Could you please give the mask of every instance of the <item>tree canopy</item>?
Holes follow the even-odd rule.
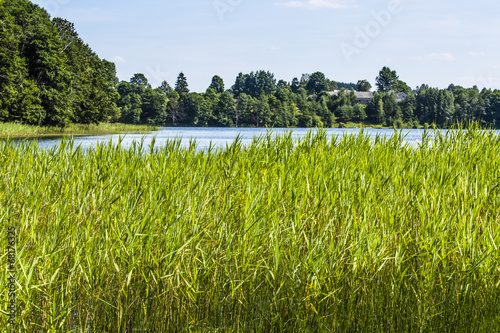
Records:
[[[89,123],[97,123],[117,117],[118,109],[115,102],[119,96],[115,88],[117,81],[114,64],[100,58],[81,40],[72,23],[60,18],[51,19],[45,10],[27,0],[5,0],[0,7],[0,46],[0,120],[30,124],[66,127],[70,122]]]
[[[396,72],[397,71],[392,70],[388,67],[383,67],[376,79],[376,85],[378,89],[379,92],[394,92],[397,86],[399,78]]]

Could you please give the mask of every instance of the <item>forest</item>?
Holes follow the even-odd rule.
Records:
[[[277,79],[272,72],[264,70],[238,74],[233,85],[227,87],[220,76],[215,75],[204,93],[190,92],[187,78],[181,71],[173,87],[165,80],[159,87],[153,88],[144,74],[137,73],[128,81],[119,81],[114,63],[100,58],[79,36],[73,24],[62,18],[51,18],[45,10],[27,0],[5,0],[0,7],[0,121],[45,126],[67,127],[71,123],[96,124],[103,122],[116,122],[165,126],[270,127],[338,127],[350,122],[367,125],[414,128],[428,124],[444,127],[463,122],[476,122],[485,127],[498,128],[500,123],[500,90],[466,88],[451,84],[445,89],[432,88],[425,84],[411,89],[391,68],[383,67],[376,79],[373,97],[368,103],[360,103],[355,93],[372,91],[372,85],[365,78],[353,83],[337,82],[328,78],[321,72],[300,75],[289,82]],[[406,98],[398,100],[395,93],[404,93]]]

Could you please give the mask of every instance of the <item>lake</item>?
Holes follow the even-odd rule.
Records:
[[[247,145],[251,143],[254,137],[264,135],[270,130],[275,135],[287,133],[291,131],[294,138],[302,137],[309,131],[315,131],[315,129],[297,128],[292,129],[278,128],[273,129],[259,128],[215,128],[175,127],[165,127],[160,130],[146,135],[142,134],[105,135],[101,136],[82,136],[74,137],[75,146],[79,145],[84,149],[95,146],[98,142],[105,143],[111,140],[116,143],[122,136],[122,147],[129,147],[133,141],[139,141],[144,140],[144,147],[148,148],[153,138],[155,138],[155,146],[160,147],[170,140],[181,138],[181,146],[185,147],[189,145],[189,140],[196,140],[198,149],[206,149],[211,145],[217,147],[224,147],[231,144],[239,134],[243,144]],[[19,141],[29,141],[36,140],[40,147],[47,149],[52,148],[60,143],[62,139],[59,137],[55,138],[50,138],[24,139]],[[416,144],[416,140],[421,141],[424,130],[416,129],[406,129],[401,131],[406,136],[405,140],[412,144]],[[394,134],[394,129],[364,129],[365,133],[374,138],[378,135],[389,137]],[[327,129],[328,135],[333,136],[347,134],[358,134],[362,129],[350,129],[336,128],[334,129]]]

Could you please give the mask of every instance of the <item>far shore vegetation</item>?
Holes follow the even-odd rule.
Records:
[[[146,134],[159,129],[159,127],[155,126],[137,125],[117,123],[83,124],[71,124],[64,128],[29,125],[13,123],[0,123],[0,138],[18,138],[41,137],[75,136],[92,135],[102,135],[128,133],[142,133]]]

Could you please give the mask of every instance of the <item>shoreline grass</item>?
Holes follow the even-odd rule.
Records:
[[[19,327],[27,331],[55,332],[87,329],[97,332],[124,332],[142,329],[152,332],[490,332],[500,331],[498,308],[500,296],[500,137],[491,132],[477,130],[434,132],[432,146],[425,141],[417,148],[404,143],[402,135],[372,140],[364,133],[329,138],[323,129],[296,140],[290,135],[263,135],[244,147],[239,139],[225,149],[196,150],[195,144],[181,149],[179,140],[170,141],[166,146],[145,148],[139,142],[126,149],[105,142],[85,151],[65,139],[58,148],[43,151],[34,143],[0,143],[0,222],[3,243],[9,225],[17,227]],[[7,317],[0,315],[0,327],[7,327]],[[0,270],[0,280],[7,281],[6,270]],[[2,295],[6,299],[7,289],[3,286]]]
[[[63,129],[54,127],[46,127],[12,123],[0,123],[0,139],[5,138],[24,138],[74,136],[101,135],[127,133],[134,133],[145,134],[159,129],[160,127],[143,125],[134,125],[118,123],[100,123],[99,125],[91,124],[72,124]]]

